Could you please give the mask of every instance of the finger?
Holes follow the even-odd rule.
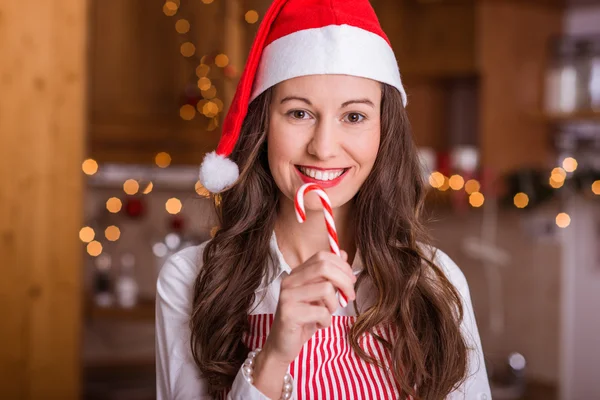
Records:
[[[355,299],[354,284],[354,276],[350,277],[337,266],[328,261],[316,261],[301,268],[294,269],[287,279],[282,284],[282,292],[292,288],[305,286],[312,283],[316,283],[324,281],[329,281],[336,288],[342,291],[350,301]]]
[[[320,251],[316,253],[303,264],[297,268],[304,267],[309,263],[320,261],[328,261],[336,265],[345,273],[352,279],[354,279],[354,275],[351,266],[344,260],[340,257],[333,253],[325,251]]]
[[[336,289],[329,281],[322,281],[318,283],[314,283],[289,289],[281,293],[280,297],[285,302],[302,302],[317,305],[325,306],[330,312],[332,314],[338,309],[338,301],[336,295]]]
[[[347,262],[348,258],[348,253],[343,250],[339,251],[341,252],[341,256],[343,261],[346,262]]]
[[[298,303],[298,306],[294,310],[294,315],[297,317],[296,322],[303,325],[310,324],[316,324],[319,328],[323,328],[327,327],[331,325],[332,316],[328,309],[323,306],[319,306],[311,305],[303,303]]]

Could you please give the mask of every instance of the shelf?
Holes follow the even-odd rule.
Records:
[[[544,122],[556,123],[579,122],[600,122],[600,111],[593,111],[582,111],[563,113],[558,112],[556,113],[542,112],[534,113],[533,115],[536,119],[546,121]]]

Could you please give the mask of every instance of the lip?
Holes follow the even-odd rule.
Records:
[[[320,181],[305,175],[301,171],[296,164],[295,169],[299,176],[301,180],[305,183],[315,183],[324,188],[330,188],[338,185],[345,177],[350,169],[351,168],[333,168],[327,169],[311,167],[306,167],[311,168],[317,169],[323,171],[335,170],[346,169],[346,171],[336,179],[329,181]]]

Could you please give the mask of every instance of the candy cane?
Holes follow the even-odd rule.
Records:
[[[314,191],[320,198],[322,204],[328,235],[331,252],[341,257],[338,238],[333,217],[333,213],[330,201],[326,193],[319,185],[312,183],[307,183],[300,187],[296,193],[295,202],[295,209],[297,218],[300,224],[306,220],[306,216],[304,204],[304,196],[309,192]],[[348,305],[348,301],[346,297],[342,292],[338,292],[339,296],[340,306],[345,307]]]

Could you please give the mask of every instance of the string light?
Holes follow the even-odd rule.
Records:
[[[189,121],[195,118],[196,111],[194,107],[188,104],[185,105],[183,105],[180,109],[180,117],[185,120]]]
[[[592,185],[592,192],[596,195],[600,195],[600,180],[596,180]]]
[[[480,191],[481,187],[480,183],[476,180],[474,179],[469,179],[465,184],[465,192],[469,195]]]
[[[217,105],[219,113],[220,112],[222,111],[224,106],[223,101],[218,98],[215,98],[211,100]]]
[[[213,3],[214,0],[203,0],[201,1],[205,4],[209,4]]]
[[[86,159],[82,164],[82,169],[85,174],[90,175],[90,176],[95,174],[98,170],[98,163],[93,159]]]
[[[245,17],[246,22],[250,24],[253,24],[257,22],[259,18],[259,15],[257,11],[253,10],[248,10],[250,11],[246,12]]]
[[[153,183],[150,181],[147,185],[145,189],[144,189],[142,193],[145,195],[150,193],[153,189]]]
[[[561,182],[565,180],[567,176],[566,172],[563,168],[557,167],[552,170],[551,175],[551,179],[552,179],[557,182]]]
[[[449,178],[445,176],[444,177],[444,181],[442,185],[438,189],[441,191],[447,191],[450,187],[449,182]]]
[[[82,227],[79,233],[79,237],[82,242],[87,243],[91,242],[94,238],[95,234],[94,230],[90,227]]]
[[[517,208],[524,208],[528,205],[529,201],[529,199],[528,195],[522,192],[515,194],[513,201],[514,199],[514,203]]]
[[[112,213],[117,213],[121,210],[122,206],[122,203],[120,199],[115,197],[111,197],[113,198],[108,199],[106,203],[107,210]]]
[[[469,201],[470,205],[477,208],[477,207],[481,207],[484,203],[485,199],[482,193],[478,192],[473,192],[469,197]]]
[[[213,131],[219,126],[218,119],[216,118],[212,118],[209,122],[207,129],[209,131]]]
[[[117,241],[120,237],[120,230],[117,226],[111,225],[105,229],[105,236],[107,240],[112,241]]]
[[[573,172],[577,169],[578,165],[577,160],[571,157],[566,157],[563,161],[562,165],[565,171],[568,172]]]
[[[201,90],[201,92],[202,96],[206,99],[211,99],[215,97],[217,93],[216,87],[215,86],[211,86],[209,89],[205,90]]]
[[[205,77],[208,75],[210,71],[210,67],[208,65],[204,64],[201,63],[196,69],[196,75],[200,78]]]
[[[132,179],[129,179],[124,182],[123,187],[124,192],[129,195],[135,195],[139,190],[139,184],[136,180]]]
[[[95,257],[99,256],[102,252],[102,244],[97,241],[93,241],[87,244],[87,251],[89,255]]]
[[[212,118],[216,116],[218,114],[219,110],[217,104],[211,101],[209,101],[203,106],[203,110],[202,113],[207,117]]]
[[[195,190],[197,194],[203,197],[207,197],[206,198],[210,197],[210,192],[205,188],[203,186],[200,182],[201,181],[197,181],[195,185]]]
[[[185,34],[185,33],[189,32],[190,28],[190,22],[185,19],[181,19],[177,21],[175,25],[176,31],[181,34]]]
[[[159,152],[155,157],[155,162],[158,167],[162,168],[166,168],[170,165],[172,160],[170,154],[166,152]]]
[[[452,189],[457,191],[462,189],[464,185],[464,179],[462,176],[458,175],[453,175],[449,180],[449,185]]]
[[[212,84],[212,83],[210,79],[206,77],[200,77],[198,81],[198,88],[204,91],[205,91],[211,88]]]
[[[215,59],[215,63],[218,67],[222,68],[226,67],[229,63],[229,59],[227,55],[223,54],[218,54]]]
[[[168,213],[173,214],[177,214],[181,211],[182,207],[182,204],[180,200],[176,198],[171,198],[167,200],[166,205],[166,209]]]
[[[177,13],[180,3],[179,5],[179,0],[167,0],[163,6],[163,13],[167,16],[173,16]]]
[[[439,188],[444,184],[445,178],[443,174],[439,172],[436,171],[431,173],[429,177],[429,181],[430,185],[434,188]]]
[[[195,53],[196,49],[194,44],[190,42],[186,42],[182,44],[180,49],[181,53],[184,57],[192,57]]]
[[[554,175],[549,178],[549,185],[553,188],[557,189],[562,187],[564,184],[564,178],[562,178],[558,175]],[[560,179],[559,181],[555,180],[555,178]]]
[[[571,220],[570,216],[566,213],[559,213],[556,217],[556,222],[557,226],[561,228],[565,228],[569,226],[571,222]]]

